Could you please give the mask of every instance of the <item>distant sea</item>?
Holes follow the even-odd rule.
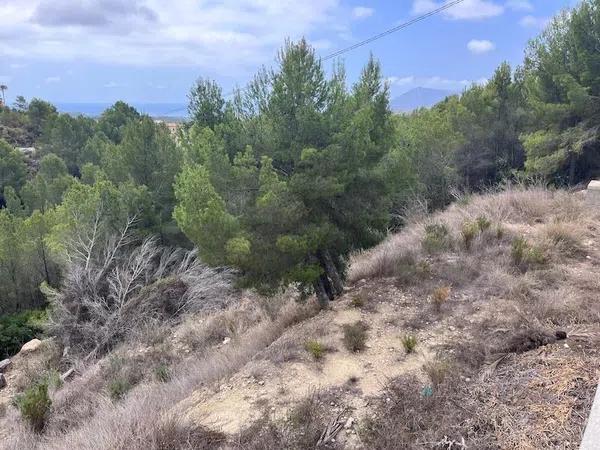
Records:
[[[183,103],[143,103],[127,102],[140,112],[148,115],[152,117],[161,117],[177,119],[182,119],[187,117],[187,104]],[[60,112],[72,114],[80,114],[91,117],[96,117],[101,115],[103,111],[112,106],[112,103],[53,103]]]

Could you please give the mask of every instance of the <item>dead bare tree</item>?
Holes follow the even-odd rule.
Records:
[[[65,346],[71,347],[73,353],[90,358],[105,352],[129,334],[150,321],[176,320],[184,312],[192,312],[204,309],[222,307],[232,301],[231,272],[227,270],[217,270],[207,267],[197,259],[196,252],[160,247],[155,238],[136,239],[133,233],[135,218],[129,218],[119,232],[106,234],[100,212],[89,225],[76,231],[65,245],[66,270],[60,290],[45,290],[52,304],[50,319],[50,332],[60,338]]]

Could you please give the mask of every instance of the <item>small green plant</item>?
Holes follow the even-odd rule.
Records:
[[[305,343],[305,348],[312,356],[316,360],[321,359],[324,355],[326,351],[325,346],[321,342],[314,340],[310,340]]]
[[[477,223],[473,222],[466,222],[462,224],[461,235],[466,249],[469,250],[471,247],[473,242],[479,231],[479,227]]]
[[[408,353],[409,354],[414,352],[416,348],[417,344],[417,340],[415,336],[411,335],[407,335],[403,337],[402,342],[404,348],[407,354]]]
[[[45,425],[49,411],[51,407],[52,403],[48,393],[48,384],[46,380],[35,384],[27,389],[21,394],[16,397],[16,404],[22,416],[29,424],[35,432],[41,432]]]
[[[425,234],[422,241],[422,246],[425,251],[429,253],[434,253],[446,250],[452,247],[452,240],[447,226],[443,223],[433,223],[425,226]]]
[[[480,232],[484,232],[491,228],[492,223],[491,222],[487,217],[483,216],[478,216],[475,222]]]
[[[365,306],[365,298],[363,294],[358,294],[351,298],[350,305],[355,308],[361,308]]]
[[[503,239],[504,235],[505,235],[505,231],[502,225],[498,224],[497,226],[496,224],[495,231],[496,239],[500,240]]]
[[[450,295],[451,290],[451,286],[442,286],[435,289],[432,294],[431,299],[432,297],[432,302],[436,311],[439,312],[444,304],[446,303]]]
[[[539,266],[544,264],[547,262],[547,258],[543,251],[538,247],[530,245],[524,237],[517,237],[512,241],[511,250],[511,257],[514,265],[524,271],[525,271],[534,266]]]
[[[167,364],[162,363],[156,367],[154,371],[154,374],[157,380],[161,382],[166,382],[170,380],[171,376],[170,370]]]
[[[122,399],[133,386],[129,381],[123,378],[118,378],[111,381],[108,385],[108,389],[110,397],[114,400]]]
[[[355,352],[363,350],[365,346],[367,338],[367,326],[362,321],[358,321],[353,324],[347,324],[343,326],[343,334],[344,332],[343,342],[346,348],[350,351]]]

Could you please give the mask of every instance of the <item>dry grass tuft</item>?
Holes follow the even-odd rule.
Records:
[[[437,312],[441,311],[442,306],[448,301],[450,294],[451,290],[451,286],[442,286],[435,289],[432,294],[431,297],[434,308]]]
[[[353,324],[345,324],[343,327],[343,341],[344,345],[348,350],[352,352],[356,352],[364,350],[366,344],[368,327],[363,321],[358,321]]]

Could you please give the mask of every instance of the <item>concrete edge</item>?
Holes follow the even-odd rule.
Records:
[[[586,426],[582,441],[580,446],[580,450],[600,450],[600,386],[596,388],[596,392]]]

